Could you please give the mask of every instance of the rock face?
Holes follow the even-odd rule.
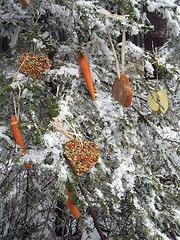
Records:
[[[143,9],[138,6],[131,6],[129,2],[121,7],[124,14],[129,10],[130,21],[121,22],[115,18],[116,14],[109,17],[103,15],[98,6],[92,1],[73,1],[73,10],[71,1],[59,1],[55,4],[48,1],[33,1],[26,9],[22,9],[20,4],[9,1],[2,5],[1,16],[4,21],[0,23],[1,34],[7,27],[6,10],[9,14],[9,51],[1,57],[0,84],[0,220],[0,239],[57,239],[61,237],[69,240],[90,238],[95,240],[99,238],[116,239],[176,239],[179,235],[179,199],[178,188],[180,167],[179,162],[179,140],[178,130],[179,126],[178,83],[179,66],[171,54],[175,52],[175,46],[171,43],[158,50],[158,55],[147,52],[130,42],[126,42],[126,62],[125,71],[130,79],[128,83],[131,87],[132,98],[128,107],[124,106],[124,101],[117,102],[113,97],[112,88],[115,77],[115,64],[106,29],[111,30],[112,39],[116,44],[116,38],[120,28],[127,26],[128,34],[134,33],[136,25],[143,32],[145,27],[144,22],[135,22],[133,15]],[[168,108],[166,112],[153,112],[148,108],[147,99],[149,92],[165,89],[168,96]],[[77,60],[77,55],[80,47],[85,52],[90,67],[95,94],[95,100],[91,98]],[[27,150],[24,153],[13,137],[10,124],[10,115],[16,115],[19,129]],[[79,209],[81,214],[77,221],[66,206],[65,188],[69,190],[71,197],[71,204]],[[28,58],[28,63],[21,68],[27,59],[20,59],[23,52],[29,53],[23,56],[45,56],[40,59],[35,57],[36,62]],[[159,79],[154,78],[153,71],[154,64],[162,74]],[[117,96],[124,86],[114,86],[114,91]],[[52,60],[50,68],[45,68],[48,59]],[[119,59],[120,45],[115,45]],[[21,26],[23,30],[16,31],[17,23]],[[40,63],[43,71],[36,73]],[[37,17],[35,9],[39,11],[41,15]],[[22,60],[18,70],[18,59]],[[172,14],[169,7],[163,7]],[[145,62],[148,63],[149,68],[145,69]],[[28,162],[31,167],[26,168]],[[12,18],[14,25],[10,24]]]

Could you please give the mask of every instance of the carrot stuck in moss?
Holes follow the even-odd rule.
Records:
[[[32,165],[28,162],[27,162],[23,165],[25,165],[26,170],[30,170],[31,166]]]
[[[81,51],[78,55],[78,62],[82,73],[86,82],[87,87],[90,94],[93,100],[95,99],[94,87],[93,85],[92,78],[89,66],[89,64],[86,57],[85,53]]]
[[[73,204],[70,193],[66,187],[65,192],[66,196],[68,197],[66,201],[66,205],[69,209],[70,210],[72,215],[73,215],[74,218],[78,219],[80,217],[80,213],[76,205]]]
[[[20,132],[18,128],[18,124],[17,120],[15,116],[11,116],[10,119],[11,131],[12,129],[13,136],[15,140],[17,145],[19,145],[22,149],[22,153],[24,154],[26,153],[26,149],[25,144],[23,140]]]
[[[26,8],[31,2],[31,0],[19,0],[21,5],[22,5],[22,7]]]

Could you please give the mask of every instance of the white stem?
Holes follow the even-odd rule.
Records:
[[[14,94],[13,96],[13,100],[14,108],[14,112],[18,123],[18,118],[17,109],[16,111],[17,107],[16,100]]]
[[[18,83],[19,92],[18,96],[18,100],[17,113],[17,121],[19,121],[20,111],[20,103],[21,93],[21,89],[19,84]]]
[[[110,33],[108,33],[110,42],[112,47],[115,60],[116,65],[116,69],[117,77],[120,78],[120,74],[119,61],[118,60],[116,51],[113,43],[111,38]]]
[[[122,73],[124,73],[124,69],[125,59],[125,50],[126,36],[125,30],[123,30],[122,35],[122,47],[121,54],[122,68]]]

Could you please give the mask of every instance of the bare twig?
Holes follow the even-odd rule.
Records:
[[[86,193],[86,191],[84,187],[82,185],[79,179],[77,174],[74,172],[75,175],[78,183],[79,188],[81,192],[84,197],[86,202],[87,202],[89,209],[90,214],[93,219],[95,228],[96,228],[101,238],[101,240],[105,240],[107,238],[104,235],[102,230],[98,221],[96,212],[92,206]]]

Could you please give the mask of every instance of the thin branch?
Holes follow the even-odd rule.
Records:
[[[79,179],[77,174],[75,172],[76,179],[78,183],[79,188],[83,196],[84,196],[85,200],[88,204],[90,214],[93,219],[95,228],[96,228],[101,238],[101,240],[106,240],[106,237],[105,237],[98,221],[96,212],[95,211],[90,202],[88,197],[86,193],[86,191],[82,185]]]

